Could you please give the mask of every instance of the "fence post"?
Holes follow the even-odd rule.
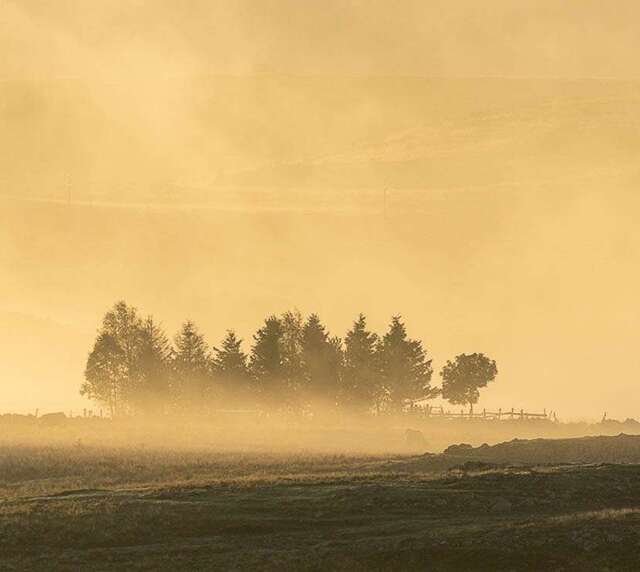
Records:
[[[499,408],[498,413],[498,419],[501,420],[502,411],[501,408]]]
[[[524,420],[524,411],[525,410],[521,409],[520,414],[520,419],[523,420]]]

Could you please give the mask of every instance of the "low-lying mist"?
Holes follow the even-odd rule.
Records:
[[[154,455],[172,455],[190,451],[205,458],[208,454],[231,453],[252,456],[264,454],[301,455],[411,455],[441,452],[451,444],[462,443],[478,446],[484,443],[493,444],[514,439],[576,437],[601,434],[640,433],[636,422],[565,423],[546,420],[523,420],[441,419],[420,414],[387,415],[376,417],[319,411],[312,417],[278,414],[268,415],[255,411],[219,411],[205,417],[194,413],[177,416],[149,416],[117,419],[101,418],[97,415],[53,420],[31,416],[0,415],[0,443],[3,447],[22,446],[41,448],[99,449],[110,450],[115,454],[120,450],[155,451]]]

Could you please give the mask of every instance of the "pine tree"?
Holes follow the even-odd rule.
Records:
[[[160,413],[165,410],[169,400],[170,378],[170,369],[172,354],[171,344],[161,327],[154,320],[150,315],[141,325],[140,340],[140,347],[136,364],[136,381],[134,390],[131,398],[137,408],[150,413]]]
[[[250,373],[264,402],[271,406],[278,406],[284,397],[284,385],[283,381],[284,375],[282,349],[282,343],[283,329],[281,321],[275,316],[270,316],[265,321],[263,327],[258,330],[254,336],[254,343],[251,353],[249,367]]]
[[[408,401],[424,397],[430,397],[434,395],[434,390],[429,386],[432,374],[432,361],[428,359],[420,341],[408,339],[405,326],[401,320],[400,316],[393,316],[388,331],[379,343],[376,351],[380,366],[381,382],[385,394],[384,399],[391,410],[400,411]]]
[[[199,410],[203,410],[210,401],[212,396],[212,378],[210,370],[209,351],[207,344],[203,336],[192,321],[187,321],[182,326],[174,340],[175,349],[173,361],[173,392],[179,408]]]
[[[214,374],[223,394],[223,400],[234,405],[245,403],[249,399],[250,383],[249,371],[247,365],[247,357],[241,348],[242,340],[238,338],[233,330],[229,330],[223,340],[220,348],[214,348],[214,356],[212,363]]]
[[[345,338],[344,364],[343,381],[341,391],[341,403],[346,407],[355,411],[368,411],[377,403],[380,396],[380,377],[376,354],[376,347],[378,343],[377,335],[367,330],[365,316],[360,314]]]
[[[301,360],[303,376],[304,392],[310,401],[330,407],[334,407],[337,403],[342,359],[341,341],[337,338],[330,338],[317,314],[312,314],[307,320],[302,330],[301,353]]]

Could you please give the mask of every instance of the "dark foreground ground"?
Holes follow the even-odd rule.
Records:
[[[293,461],[245,456],[195,466],[191,458],[167,459],[169,469],[157,482],[144,455],[138,467],[152,484],[118,482],[117,475],[138,475],[134,458],[109,458],[83,450],[80,464],[86,471],[84,481],[93,487],[70,490],[74,460],[67,456],[55,479],[35,478],[11,484],[5,479],[0,510],[0,569],[9,570],[419,570],[640,570],[640,464],[506,465],[477,460],[478,452],[454,450],[447,469],[430,470],[424,457],[386,458],[300,457]],[[0,467],[9,475],[32,471],[30,458],[37,453],[31,449],[4,455]],[[59,452],[39,452],[38,462],[45,467]],[[193,479],[168,482],[170,475],[192,471]],[[616,440],[600,442],[609,451]],[[536,452],[545,446],[536,441]],[[550,441],[550,452],[558,446]],[[585,450],[584,440],[577,450]]]

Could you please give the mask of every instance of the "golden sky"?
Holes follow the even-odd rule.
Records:
[[[102,313],[120,297],[157,316],[172,333],[183,319],[194,318],[214,344],[233,326],[248,341],[265,315],[295,307],[320,314],[332,332],[342,335],[360,310],[380,332],[392,314],[402,313],[412,335],[421,338],[434,355],[436,368],[458,352],[485,351],[497,360],[500,371],[496,384],[482,395],[480,405],[555,410],[566,416],[639,416],[635,387],[640,371],[637,346],[639,238],[637,228],[640,138],[639,4],[631,1],[441,2],[324,1],[142,2],[4,0],[0,6],[0,309],[0,410],[84,407],[77,393],[86,356]]]

